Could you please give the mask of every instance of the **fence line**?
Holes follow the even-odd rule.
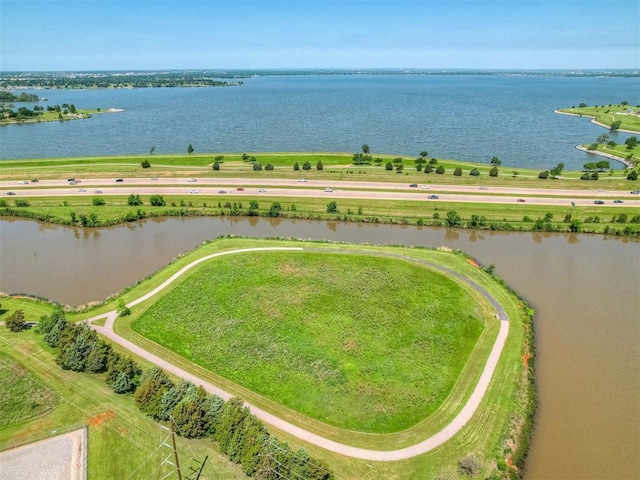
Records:
[[[8,450],[60,435],[85,428],[85,423],[81,422],[59,427],[55,430],[33,434],[28,436],[0,442],[0,452]],[[85,430],[85,438],[87,432]]]

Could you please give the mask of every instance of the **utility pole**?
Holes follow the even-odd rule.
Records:
[[[182,480],[182,477],[179,462],[178,454],[176,446],[174,427],[174,421],[172,416],[170,416],[170,422],[171,432],[172,444],[175,462],[175,465],[178,477],[178,480]]]

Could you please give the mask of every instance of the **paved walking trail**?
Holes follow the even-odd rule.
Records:
[[[298,427],[262,409],[247,403],[252,413],[261,420],[300,439],[333,452],[355,458],[374,461],[395,461],[411,458],[427,452],[441,445],[458,433],[471,418],[477,409],[488,387],[503,349],[509,330],[509,322],[505,311],[489,293],[477,284],[456,272],[441,266],[424,261],[424,264],[454,276],[470,285],[482,294],[496,309],[500,324],[499,332],[479,380],[465,406],[449,424],[436,434],[412,446],[390,451],[381,451],[358,448],[336,442]],[[91,325],[96,331],[139,356],[177,376],[202,386],[209,392],[227,400],[233,396],[218,387],[178,367],[120,336],[113,329],[114,322],[117,317],[117,311],[110,312],[92,317],[86,321],[90,324],[99,319],[107,318],[104,326]],[[268,251],[302,251],[304,248],[270,247],[241,249],[217,253],[203,257],[185,266],[159,286],[145,295],[127,304],[129,308],[146,300],[162,290],[194,266],[216,257],[238,253]]]

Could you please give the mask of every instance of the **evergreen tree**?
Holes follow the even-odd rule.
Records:
[[[103,372],[107,369],[108,359],[112,351],[111,345],[99,339],[98,340],[89,354],[86,360],[86,371],[92,373],[99,373]]]
[[[161,406],[162,399],[165,392],[174,386],[172,382],[163,370],[154,366],[144,372],[140,379],[140,384],[135,393],[134,398],[136,404],[141,411],[155,418],[158,418]]]
[[[207,405],[206,401],[208,396],[206,392],[202,387],[198,387],[193,394],[186,397],[173,409],[172,416],[179,434],[187,438],[199,438],[207,436],[210,430],[210,419],[207,414]]]
[[[214,437],[223,452],[229,456],[231,460],[237,463],[240,460],[242,440],[241,430],[240,426],[244,420],[249,414],[248,408],[244,406],[243,402],[240,398],[234,397],[225,403],[220,414]]]
[[[158,419],[166,421],[169,420],[172,410],[179,404],[182,399],[191,394],[195,393],[196,387],[192,382],[183,381],[165,391],[160,402],[160,405],[158,413]]]
[[[260,454],[262,453],[269,438],[269,435],[263,423],[257,419],[254,415],[249,415],[243,423],[243,437],[244,443],[242,448],[242,452],[240,456],[240,462],[244,473],[249,476],[253,476],[256,472],[259,466],[260,458]]]
[[[51,347],[57,347],[63,334],[68,328],[68,324],[66,320],[64,312],[60,310],[57,310],[52,313],[51,318],[50,316],[52,325],[49,327],[43,324],[43,328],[50,328],[45,334],[44,341]]]

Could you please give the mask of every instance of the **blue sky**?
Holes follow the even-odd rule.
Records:
[[[231,0],[0,0],[0,70],[95,70],[288,68],[393,68],[592,69],[640,68],[640,1],[634,0]]]

